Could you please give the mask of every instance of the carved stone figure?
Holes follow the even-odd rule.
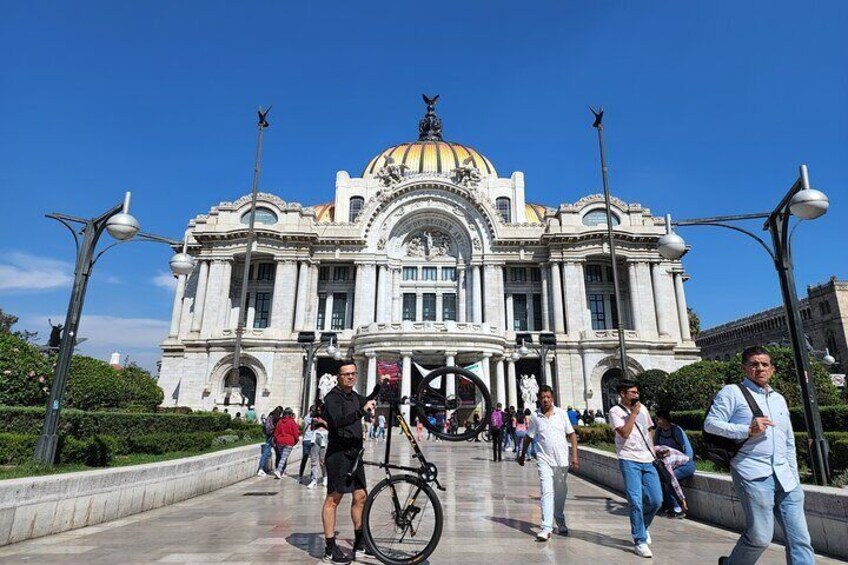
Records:
[[[474,166],[471,157],[464,159],[461,166],[452,170],[454,183],[468,188],[477,186],[481,180],[482,176],[478,168]]]
[[[318,392],[319,398],[322,402],[325,397],[331,390],[337,386],[338,382],[337,376],[327,373],[325,373],[320,377],[318,385]]]
[[[449,254],[451,245],[451,237],[441,231],[433,230],[426,230],[409,238],[406,244],[406,255],[412,257],[423,257],[431,259],[447,255]]]
[[[48,347],[53,348],[58,348],[61,342],[62,332],[64,326],[61,324],[53,325],[52,320],[48,319],[48,321],[51,326],[51,331],[50,336],[48,340]]]
[[[419,140],[429,140],[433,141],[442,140],[442,122],[435,112],[435,107],[440,95],[437,95],[431,98],[422,93],[422,98],[427,106],[425,116],[419,121]]]
[[[539,386],[534,375],[525,375],[527,374],[521,376],[521,381],[519,386],[521,394],[525,407],[529,407],[534,406],[538,395]]]
[[[405,164],[399,164],[395,163],[394,159],[389,156],[385,156],[384,161],[384,165],[377,172],[375,176],[385,187],[390,187],[402,181],[408,168]]]

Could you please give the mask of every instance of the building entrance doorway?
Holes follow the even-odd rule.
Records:
[[[619,396],[616,390],[616,387],[621,380],[621,373],[620,369],[616,367],[606,371],[602,377],[601,381],[602,397],[604,413],[607,414],[611,407],[617,404],[619,400]]]

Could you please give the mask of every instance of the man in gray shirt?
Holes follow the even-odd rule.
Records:
[[[775,371],[767,349],[757,346],[747,348],[742,354],[743,367],[746,377],[743,382],[761,410],[763,417],[755,418],[742,391],[735,384],[725,386],[716,396],[704,424],[704,431],[744,443],[731,462],[732,478],[746,517],[746,528],[729,557],[721,557],[718,563],[726,565],[753,565],[772,541],[775,516],[786,534],[786,559],[793,565],[807,565],[816,562],[804,514],[804,494],[799,479],[793,431],[785,398],[768,385]]]

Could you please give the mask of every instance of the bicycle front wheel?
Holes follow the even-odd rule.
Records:
[[[377,484],[368,495],[363,511],[363,533],[365,540],[382,563],[392,565],[408,565],[422,562],[436,549],[442,532],[443,524],[442,508],[436,494],[428,483],[413,475],[398,475],[386,479]]]
[[[431,371],[421,381],[417,389],[414,399],[415,408],[424,426],[440,439],[451,441],[461,441],[471,439],[483,431],[488,424],[492,409],[490,392],[485,384],[475,373],[457,366],[446,366]],[[475,412],[480,418],[474,420]],[[465,431],[459,432],[460,426]]]

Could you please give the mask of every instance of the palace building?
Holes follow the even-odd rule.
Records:
[[[189,221],[189,250],[199,262],[191,275],[179,278],[169,335],[164,341],[159,381],[167,404],[238,412],[238,404],[254,404],[261,414],[280,404],[302,410],[314,398],[318,378],[339,366],[331,352],[336,348],[359,363],[361,390],[370,390],[384,367],[396,367],[403,395],[415,390],[422,368],[478,364],[496,402],[521,406],[518,382],[522,375],[547,376],[560,405],[607,409],[615,399],[614,384],[619,377],[617,318],[623,316],[631,375],[653,368],[671,371],[699,359],[699,351],[690,336],[684,287],[687,277],[680,262],[666,261],[656,252],[656,240],[664,233],[663,220],[641,205],[612,200],[623,311],[617,313],[611,273],[603,196],[591,194],[554,207],[528,202],[523,172],[501,177],[492,161],[472,147],[444,140],[434,100],[428,99],[417,140],[397,144],[375,154],[357,178],[344,171],[337,172],[333,202],[309,206],[260,192],[255,216],[256,234],[247,286],[248,303],[238,384],[227,378],[232,368],[251,201],[250,195],[218,205]],[[318,345],[309,376],[305,343],[314,339]]]

